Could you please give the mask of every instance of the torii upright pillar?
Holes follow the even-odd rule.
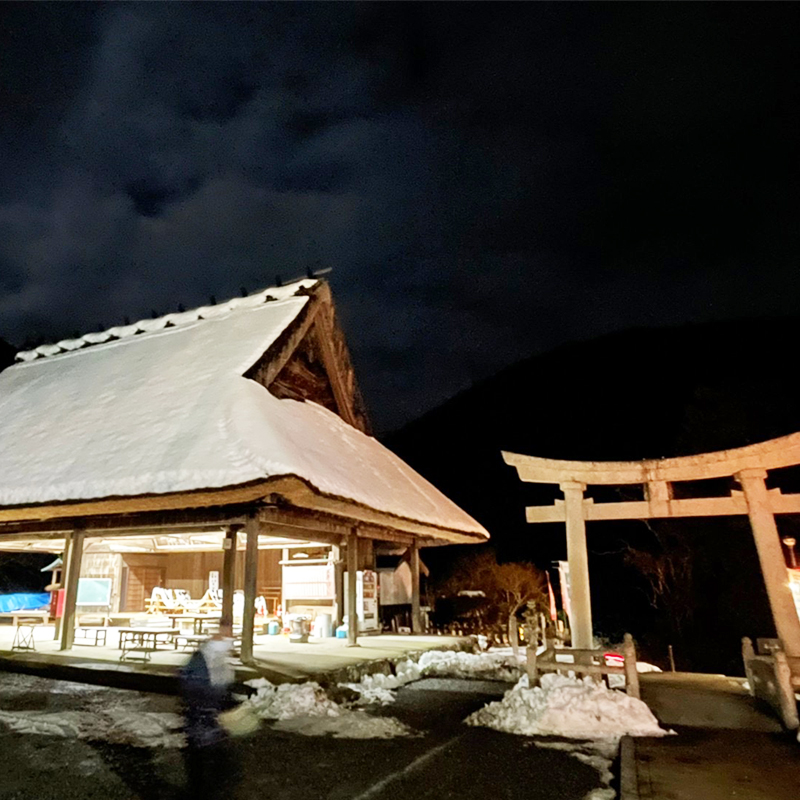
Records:
[[[777,633],[787,656],[792,659],[800,659],[800,621],[788,581],[786,564],[765,480],[767,473],[764,469],[748,469],[738,472],[736,477],[742,488],[747,503],[748,513],[770,605]]]
[[[570,621],[572,636],[572,646],[579,649],[593,649],[593,632],[587,547],[586,542],[586,528],[583,507],[585,484],[574,481],[560,482],[560,488],[564,494],[567,541],[567,553],[569,565],[570,585],[570,602],[572,614]]]

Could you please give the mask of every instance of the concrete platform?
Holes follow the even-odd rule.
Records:
[[[294,644],[284,635],[273,636],[261,635],[254,639],[254,657],[256,662],[253,668],[240,665],[237,669],[237,681],[262,676],[276,683],[318,679],[367,671],[371,662],[402,659],[410,654],[435,649],[462,649],[469,646],[469,640],[459,637],[440,636],[382,635],[358,637],[358,647],[349,647],[346,640],[330,638],[309,640],[308,644]],[[119,638],[113,627],[109,628],[106,646],[76,644],[71,651],[60,651],[53,625],[39,625],[34,632],[36,651],[11,651],[15,628],[4,624],[0,628],[0,668],[53,677],[60,666],[74,675],[85,673],[86,682],[117,686],[126,685],[131,682],[122,675],[165,676],[173,679],[180,667],[188,661],[191,652],[163,645],[152,655],[149,663],[129,662],[120,663]],[[101,680],[101,674],[110,675],[118,673],[117,679],[109,678],[110,683]],[[64,678],[75,680],[81,677]]]
[[[679,728],[678,736],[661,739],[635,739],[636,794],[623,792],[621,800],[729,800],[736,798],[743,800],[796,800],[800,795],[800,746],[788,734],[772,734],[744,730]]]
[[[689,673],[659,673],[640,675],[642,696],[664,726],[673,728],[679,735],[665,738],[628,738],[623,741],[621,756],[621,800],[720,800],[734,798],[750,800],[794,800],[800,796],[800,747],[793,733],[784,731],[774,715],[750,696],[741,678]]]

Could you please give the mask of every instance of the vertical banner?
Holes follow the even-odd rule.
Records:
[[[555,622],[557,619],[557,609],[555,597],[550,578],[549,571],[546,571],[547,582],[549,602],[550,619]]]
[[[559,561],[558,564],[560,578],[562,601],[563,608],[571,625],[571,618],[572,620],[570,595],[571,597],[569,561]]]

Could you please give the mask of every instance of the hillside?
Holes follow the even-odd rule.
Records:
[[[524,522],[524,505],[550,501],[557,494],[552,488],[523,485],[501,459],[500,450],[557,458],[606,460],[666,457],[735,447],[800,430],[794,362],[799,319],[793,318],[626,331],[588,342],[572,344],[519,363],[464,392],[385,439],[386,444],[489,529],[501,559],[529,559],[546,568],[553,559],[566,557],[562,525],[530,526]],[[669,530],[689,538],[696,555],[696,569],[711,570],[706,584],[695,588],[691,602],[707,611],[721,604],[717,617],[739,616],[723,634],[734,651],[745,633],[769,635],[771,624],[746,519],[672,522]],[[597,628],[614,636],[623,627],[639,627],[640,636],[668,620],[654,620],[639,578],[622,560],[627,546],[652,547],[653,533],[642,523],[593,523],[588,533]],[[696,638],[702,638],[708,625],[725,627],[725,620],[694,622]],[[431,553],[428,557],[433,564],[447,555]],[[783,519],[780,524],[793,528],[793,520]]]

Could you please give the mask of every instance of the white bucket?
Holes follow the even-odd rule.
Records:
[[[332,627],[332,618],[330,614],[318,614],[315,620],[315,636],[319,638],[329,638],[333,636]]]

